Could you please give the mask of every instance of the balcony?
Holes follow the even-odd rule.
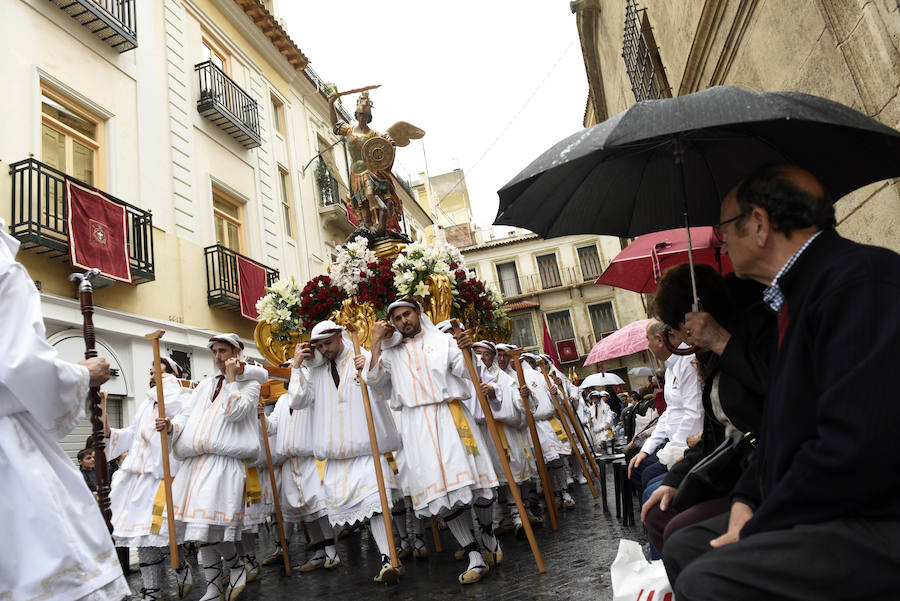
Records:
[[[231,136],[248,150],[261,145],[261,140],[257,102],[242,89],[226,74],[209,60],[195,65],[195,70],[198,74],[200,87],[200,97],[197,103],[198,112]]]
[[[68,262],[69,257],[67,220],[68,212],[68,201],[65,183],[67,179],[87,188],[94,188],[30,157],[10,165],[12,208],[11,214],[10,233],[21,242],[21,249],[33,251],[48,258]],[[155,280],[152,230],[152,217],[149,213],[103,192],[107,198],[125,208],[130,266],[135,285]]]
[[[136,0],[50,0],[54,4],[104,42],[120,53],[126,52],[137,47],[136,16]]]
[[[353,233],[357,227],[349,220],[347,211],[340,199],[340,185],[327,169],[324,162],[320,160],[315,173],[317,189],[319,196],[319,205],[318,212],[323,226],[332,231],[339,237],[346,237]]]
[[[250,261],[254,261],[222,245],[217,244],[204,248],[207,278],[208,304],[213,307],[240,312],[240,299],[237,266],[237,258],[241,257]],[[279,271],[266,267],[267,273],[267,285],[272,286],[279,278]]]
[[[560,270],[543,275],[535,274],[499,279],[499,289],[506,300],[521,296],[537,295],[541,292],[559,290],[582,283],[582,281],[575,267],[567,266]]]

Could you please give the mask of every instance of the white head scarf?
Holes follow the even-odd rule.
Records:
[[[311,341],[322,340],[329,338],[335,334],[340,333],[343,342],[346,349],[352,349],[352,342],[345,328],[330,320],[325,320],[315,325],[311,334]],[[320,351],[315,350],[312,358],[304,363],[311,368],[320,366],[326,364],[326,359]]]
[[[168,357],[161,357],[161,362],[165,363],[174,373],[173,375],[177,378],[182,378],[183,372],[181,366],[176,363],[172,358]]]
[[[227,344],[239,350],[237,358],[241,361],[245,361],[244,345],[237,334],[233,333],[221,333],[210,337],[207,347],[211,350],[215,342],[219,342]]]

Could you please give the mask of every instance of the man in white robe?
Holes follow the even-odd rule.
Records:
[[[469,558],[468,569],[458,577],[462,585],[478,582],[489,570],[472,532],[473,524],[469,508],[480,499],[493,500],[498,481],[489,457],[486,444],[471,414],[459,401],[469,396],[468,375],[461,349],[468,349],[472,343],[469,334],[462,334],[457,342],[437,329],[415,300],[404,299],[392,303],[387,310],[388,321],[377,322],[372,329],[372,350],[368,381],[373,386],[391,385],[392,406],[402,406],[403,414],[399,426],[409,473],[410,494],[416,516],[442,516],[459,544],[466,550]],[[484,523],[492,523],[492,512],[489,508],[481,518]],[[499,548],[493,540],[490,548]]]
[[[391,565],[390,554],[371,445],[358,370],[362,370],[363,378],[367,375],[368,350],[361,349],[360,354],[355,354],[349,337],[344,328],[331,321],[322,321],[313,328],[310,341],[297,346],[289,391],[294,410],[310,408],[313,427],[313,448],[317,459],[326,461],[323,483],[328,510],[328,518],[332,527],[349,525],[369,519],[371,532],[381,555],[381,569],[374,581],[394,585],[399,579],[400,571]],[[379,449],[382,474],[389,505],[402,505],[402,491],[382,453],[400,449],[399,435],[387,404],[370,397],[370,403]]]
[[[128,453],[113,477],[110,495],[114,541],[117,547],[137,548],[143,587],[140,592],[141,601],[154,601],[162,598],[161,588],[165,571],[164,559],[168,551],[168,529],[161,529],[162,517],[160,513],[154,514],[154,500],[162,493],[163,467],[160,434],[156,431],[155,422],[159,412],[156,384],[151,372],[151,387],[136,412],[133,422],[126,428],[109,428],[107,423],[105,434],[108,438],[107,457],[111,459]],[[162,357],[162,386],[164,397],[166,414],[170,419],[181,412],[183,399],[186,395],[178,379],[182,376],[181,367],[169,357]],[[177,595],[179,599],[185,598],[192,588],[192,574],[183,552],[179,554],[180,568],[176,572]],[[179,463],[169,452],[170,474],[177,474]]]
[[[55,601],[118,601],[130,594],[111,539],[96,502],[80,473],[58,444],[83,418],[88,387],[101,385],[109,379],[109,365],[103,357],[82,361],[77,365],[60,360],[55,349],[46,342],[39,294],[25,267],[14,260],[19,244],[5,232],[6,225],[0,218],[0,344],[4,357],[0,364],[0,481],[4,490],[0,502],[3,518],[0,522],[0,573],[0,599],[27,601],[51,598]]]
[[[540,354],[540,361],[548,365],[548,375],[552,384],[556,387],[558,398],[561,404],[568,403],[568,407],[573,407],[573,412],[577,416],[580,404],[581,404],[579,390],[558,370],[549,354]],[[587,480],[581,469],[582,468],[574,453],[568,456],[566,466],[568,474],[567,484],[572,485],[576,481],[580,484],[586,484]],[[577,438],[569,442],[578,445],[577,433],[573,430],[571,434]],[[570,423],[570,427],[575,428],[580,425]],[[568,412],[562,419],[569,420]],[[566,411],[564,404],[561,410]],[[542,371],[538,365],[538,372]]]
[[[497,355],[497,348],[492,342],[482,340],[473,346],[475,354],[480,358],[479,366],[482,382],[490,386],[493,396],[489,396],[489,401],[515,482],[520,488],[520,494],[524,500],[530,489],[529,483],[537,476],[537,469],[533,457],[533,450],[521,398],[516,381],[505,371],[501,370],[495,359]],[[490,445],[491,456],[501,484],[501,490],[517,536],[524,536],[521,517],[512,495],[508,489],[508,483],[496,450]],[[482,418],[479,422],[483,435],[489,440],[489,434]],[[500,511],[495,511],[495,522],[499,521]]]
[[[556,409],[543,376],[536,368],[538,356],[528,353],[522,353],[522,368],[525,378],[525,386],[520,387],[520,394],[523,399],[534,399],[536,404],[534,415],[536,428],[553,489],[560,505],[571,508],[576,504],[567,489],[565,462],[567,457],[572,454],[571,445],[556,415]]]
[[[173,452],[183,463],[172,483],[173,506],[177,532],[180,539],[197,542],[200,546],[198,561],[207,582],[207,589],[200,601],[212,601],[224,596],[226,601],[234,601],[246,586],[246,569],[238,554],[235,543],[240,540],[243,524],[247,467],[244,460],[256,459],[259,449],[257,407],[261,384],[268,377],[264,369],[253,365],[241,366],[244,345],[236,334],[226,333],[210,337],[208,345],[219,373],[201,381],[193,391],[182,412],[172,419],[156,419],[157,430],[170,432]],[[222,591],[223,565],[228,571],[228,585]]]
[[[335,546],[334,533],[327,516],[327,502],[318,465],[313,452],[313,428],[312,415],[310,409],[292,410],[290,394],[286,393],[280,396],[271,415],[267,416],[267,429],[275,435],[277,453],[285,458],[281,470],[280,496],[283,519],[285,523],[285,537],[289,544],[296,524],[306,524],[313,555],[298,568],[303,572],[311,571],[321,568],[332,569],[341,565]]]

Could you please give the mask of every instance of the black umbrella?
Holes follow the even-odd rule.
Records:
[[[786,92],[763,93],[722,86],[675,98],[641,102],[604,122],[574,134],[550,148],[499,191],[500,202],[495,224],[520,226],[546,237],[590,233],[631,237],[685,225],[686,212],[692,226],[716,224],[720,203],[727,192],[756,168],[769,163],[791,163],[807,169],[818,177],[836,199],[868,183],[900,175],[900,133],[842,104],[806,94]]]

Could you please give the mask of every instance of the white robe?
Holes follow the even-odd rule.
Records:
[[[114,530],[113,537],[118,547],[162,547],[168,545],[168,530],[162,530],[157,534],[151,534],[154,501],[163,478],[163,470],[160,433],[155,430],[155,420],[158,416],[157,391],[154,387],[149,389],[137,411],[132,425],[122,429],[111,429],[106,455],[110,460],[127,452],[127,456],[113,477],[110,498]],[[183,398],[187,396],[177,379],[172,374],[163,374],[163,386],[166,414],[170,419],[181,412]],[[180,463],[170,452],[170,474],[176,474]]]
[[[425,328],[417,335],[389,348],[382,348],[381,358],[368,374],[370,385],[381,386],[391,383],[391,406],[402,407],[403,414],[399,424],[408,472],[410,495],[416,515],[420,517],[436,516],[460,505],[470,504],[479,498],[492,499],[499,483],[484,439],[472,415],[463,404],[461,412],[478,450],[476,455],[468,453],[450,410],[449,402],[468,398],[467,373],[462,354],[451,336],[442,333],[428,323],[429,327]]]
[[[549,463],[562,456],[572,455],[570,441],[563,441],[553,426],[556,418],[556,409],[542,374],[523,361],[522,366],[526,384],[531,389],[531,393],[536,405],[534,416],[545,462]]]
[[[186,541],[215,542],[240,540],[243,527],[246,472],[245,460],[255,460],[259,451],[259,425],[256,411],[261,381],[246,371],[233,382],[223,381],[220,392],[213,401],[212,396],[216,386],[216,377],[205,378],[194,389],[182,412],[172,420],[173,432],[171,436],[174,454],[184,462],[172,482],[174,512],[179,538]]]
[[[312,445],[313,433],[311,414],[310,409],[292,410],[289,394],[285,393],[278,400],[272,413],[267,419],[267,429],[275,435],[277,454],[284,459],[281,467],[280,498],[282,514],[285,521],[294,522],[309,522],[326,515],[327,507],[326,498]]]
[[[293,370],[289,391],[292,407],[296,410],[310,409],[313,426],[313,449],[317,458],[327,460],[323,482],[329,520],[332,525],[352,524],[382,512],[379,491],[361,388],[354,364],[352,350],[347,344],[335,362],[341,385],[335,386],[329,362],[309,368],[305,366]],[[378,394],[378,398],[369,397],[379,449],[383,479],[389,504],[402,496],[401,488],[383,455],[400,449],[400,439],[388,406]],[[369,360],[368,351],[362,350],[363,355]]]
[[[99,508],[77,468],[60,447],[57,441],[73,430],[83,417],[90,376],[87,369],[58,359],[56,350],[46,342],[39,295],[25,268],[14,260],[18,245],[5,231],[5,223],[0,219],[0,343],[4,358],[0,363],[0,483],[4,489],[0,501],[0,541],[0,599],[74,601],[89,597],[93,601],[118,600],[130,593]]]

